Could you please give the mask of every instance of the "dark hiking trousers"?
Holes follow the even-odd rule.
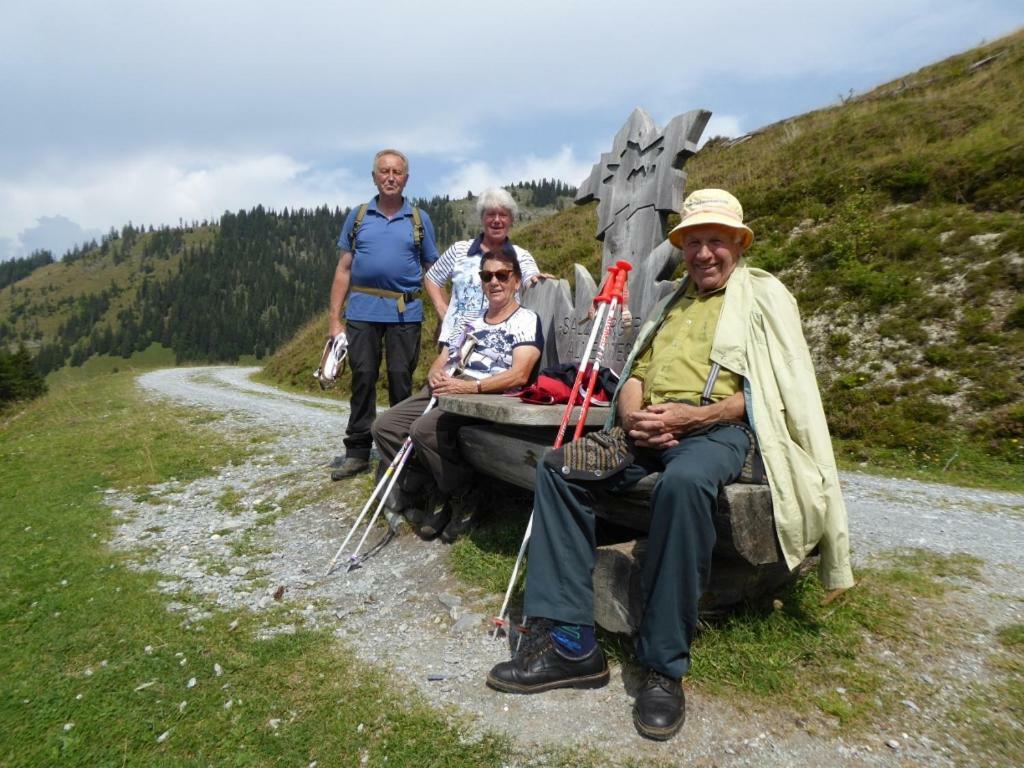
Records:
[[[423,413],[430,400],[430,390],[425,386],[419,393],[394,406],[377,418],[372,427],[373,437],[384,461],[390,464],[406,437],[411,434],[415,447],[413,455],[404,469],[400,486],[407,491],[421,486],[423,482],[413,479],[416,472],[425,473],[433,479],[442,494],[447,495],[467,484],[473,478],[473,470],[459,453],[457,434],[460,427],[481,422],[476,419],[443,412],[436,406],[427,413]]]
[[[386,360],[389,404],[394,405],[408,398],[412,393],[412,377],[419,358],[421,323],[378,323],[347,320],[348,356],[352,385],[349,420],[344,441],[346,457],[369,459],[372,443],[371,427],[376,416],[376,388],[383,350]]]
[[[676,446],[661,452],[639,450],[636,463],[614,477],[599,483],[568,481],[555,469],[542,462],[538,466],[535,494],[533,530],[529,547],[524,612],[529,617],[542,617],[565,623],[593,625],[593,574],[595,545],[595,519],[590,488],[599,487],[612,493],[625,491],[651,472],[662,472],[651,495],[651,523],[642,577],[645,607],[636,643],[638,661],[676,680],[682,677],[690,667],[690,647],[697,625],[699,600],[707,583],[716,536],[713,519],[720,487],[738,479],[750,440],[738,426],[719,425],[700,435],[685,438]]]

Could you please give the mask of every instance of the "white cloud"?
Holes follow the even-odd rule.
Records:
[[[496,167],[484,161],[475,161],[466,163],[441,179],[440,185],[444,193],[454,197],[464,197],[467,191],[478,193],[489,186],[502,185],[523,181],[546,179],[558,179],[577,187],[590,173],[594,160],[581,160],[576,158],[571,147],[564,146],[554,156],[544,157],[530,155],[524,158],[509,160]]]
[[[58,259],[75,246],[99,238],[103,233],[98,230],[87,230],[65,216],[40,216],[35,225],[18,233],[18,245],[12,248],[11,256],[26,256],[37,250],[47,250]]]
[[[702,135],[699,145],[702,146],[710,139],[716,137],[720,137],[734,138],[744,134],[745,131],[741,128],[741,119],[737,116],[725,114],[715,114],[713,113]]]
[[[159,155],[146,155],[58,172],[59,163],[49,163],[47,168],[24,178],[0,180],[0,231],[25,233],[40,214],[58,214],[102,231],[131,221],[138,225],[176,224],[180,220],[216,219],[225,211],[261,205],[271,208],[313,207],[324,204],[348,206],[365,197],[367,180],[354,180],[349,170],[314,170],[308,165],[285,155],[198,157],[172,153]]]
[[[268,0],[181,0],[163,4],[133,0],[36,0],[32,3],[0,2],[0,71],[13,74],[0,82],[0,238],[11,240],[41,217],[62,214],[90,228],[200,218],[259,203],[273,207],[362,200],[369,190],[370,154],[380,146],[398,146],[412,155],[415,192],[464,194],[467,188],[552,176],[578,185],[633,107],[640,105],[661,121],[698,106],[716,113],[704,136],[738,134],[827,103],[850,88],[861,90],[1011,30],[1021,23],[1020,0],[856,0],[835,0],[824,13],[820,0],[793,0],[780,4],[735,0],[725,14],[719,4],[641,0],[625,5],[618,0],[524,0],[498,11],[462,0],[400,0],[374,5],[313,0],[288,5]],[[478,41],[498,36],[501,42],[481,49]]]

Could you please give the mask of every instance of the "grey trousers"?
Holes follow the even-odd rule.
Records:
[[[534,526],[529,547],[524,614],[571,624],[593,625],[593,571],[595,556],[595,519],[590,488],[598,487],[612,493],[625,491],[651,472],[662,472],[651,496],[651,523],[642,577],[645,608],[636,643],[638,661],[678,680],[690,669],[690,646],[697,627],[699,601],[707,583],[716,536],[713,521],[719,489],[739,477],[750,439],[738,426],[719,425],[700,435],[685,438],[675,447],[662,452],[640,451],[636,463],[614,477],[599,483],[568,481],[542,461],[538,466],[535,490]]]
[[[402,473],[407,479],[400,485],[405,489],[410,490],[421,486],[410,477],[418,472],[429,474],[443,495],[447,495],[469,483],[474,474],[459,452],[456,438],[459,428],[480,421],[474,419],[444,412],[436,407],[423,414],[431,396],[428,388],[424,387],[420,392],[392,407],[377,418],[372,425],[372,436],[385,462],[391,462],[407,436],[412,435],[415,451]]]

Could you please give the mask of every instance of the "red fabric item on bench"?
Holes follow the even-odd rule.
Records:
[[[577,364],[561,364],[542,371],[535,382],[519,392],[517,396],[524,402],[534,404],[567,404],[578,370]],[[617,382],[617,375],[609,369],[602,367],[598,373],[597,385],[591,399],[591,405],[608,405]],[[589,365],[585,372],[582,386],[577,396],[575,405],[582,405],[585,393],[584,388],[588,382],[591,369]]]

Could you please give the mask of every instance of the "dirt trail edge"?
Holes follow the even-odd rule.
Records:
[[[325,465],[340,450],[347,412],[337,402],[287,393],[250,381],[255,368],[205,367],[154,371],[138,377],[145,394],[221,414],[217,429],[242,441],[263,440],[255,459],[188,484],[170,480],[137,497],[108,490],[105,498],[120,522],[113,546],[135,553],[139,568],[158,570],[171,610],[182,610],[184,622],[202,619],[202,610],[175,602],[173,595],[184,588],[207,596],[212,604],[261,612],[284,604],[288,618],[268,620],[264,633],[294,632],[300,626],[328,627],[367,662],[390,670],[397,687],[412,689],[477,732],[494,730],[511,734],[522,746],[582,746],[606,755],[610,762],[647,758],[688,765],[743,766],[881,766],[974,764],[969,752],[943,735],[942,713],[924,705],[875,733],[841,736],[823,722],[807,728],[789,712],[740,710],[728,700],[688,690],[687,722],[679,738],[661,745],[636,736],[630,718],[632,699],[617,666],[607,688],[588,692],[558,691],[534,697],[501,695],[483,685],[487,669],[507,656],[507,646],[487,635],[485,598],[460,585],[447,571],[447,545],[401,534],[363,568],[324,577],[324,570],[366,497],[329,482]],[[1023,621],[1024,496],[844,473],[841,477],[848,506],[855,562],[862,566],[879,553],[905,547],[972,554],[988,562],[984,585],[973,584],[957,604],[984,633],[1006,623]],[[983,667],[983,647],[975,658],[961,660],[959,678]],[[284,586],[282,604],[272,594]],[[958,680],[938,681],[953,690]]]

